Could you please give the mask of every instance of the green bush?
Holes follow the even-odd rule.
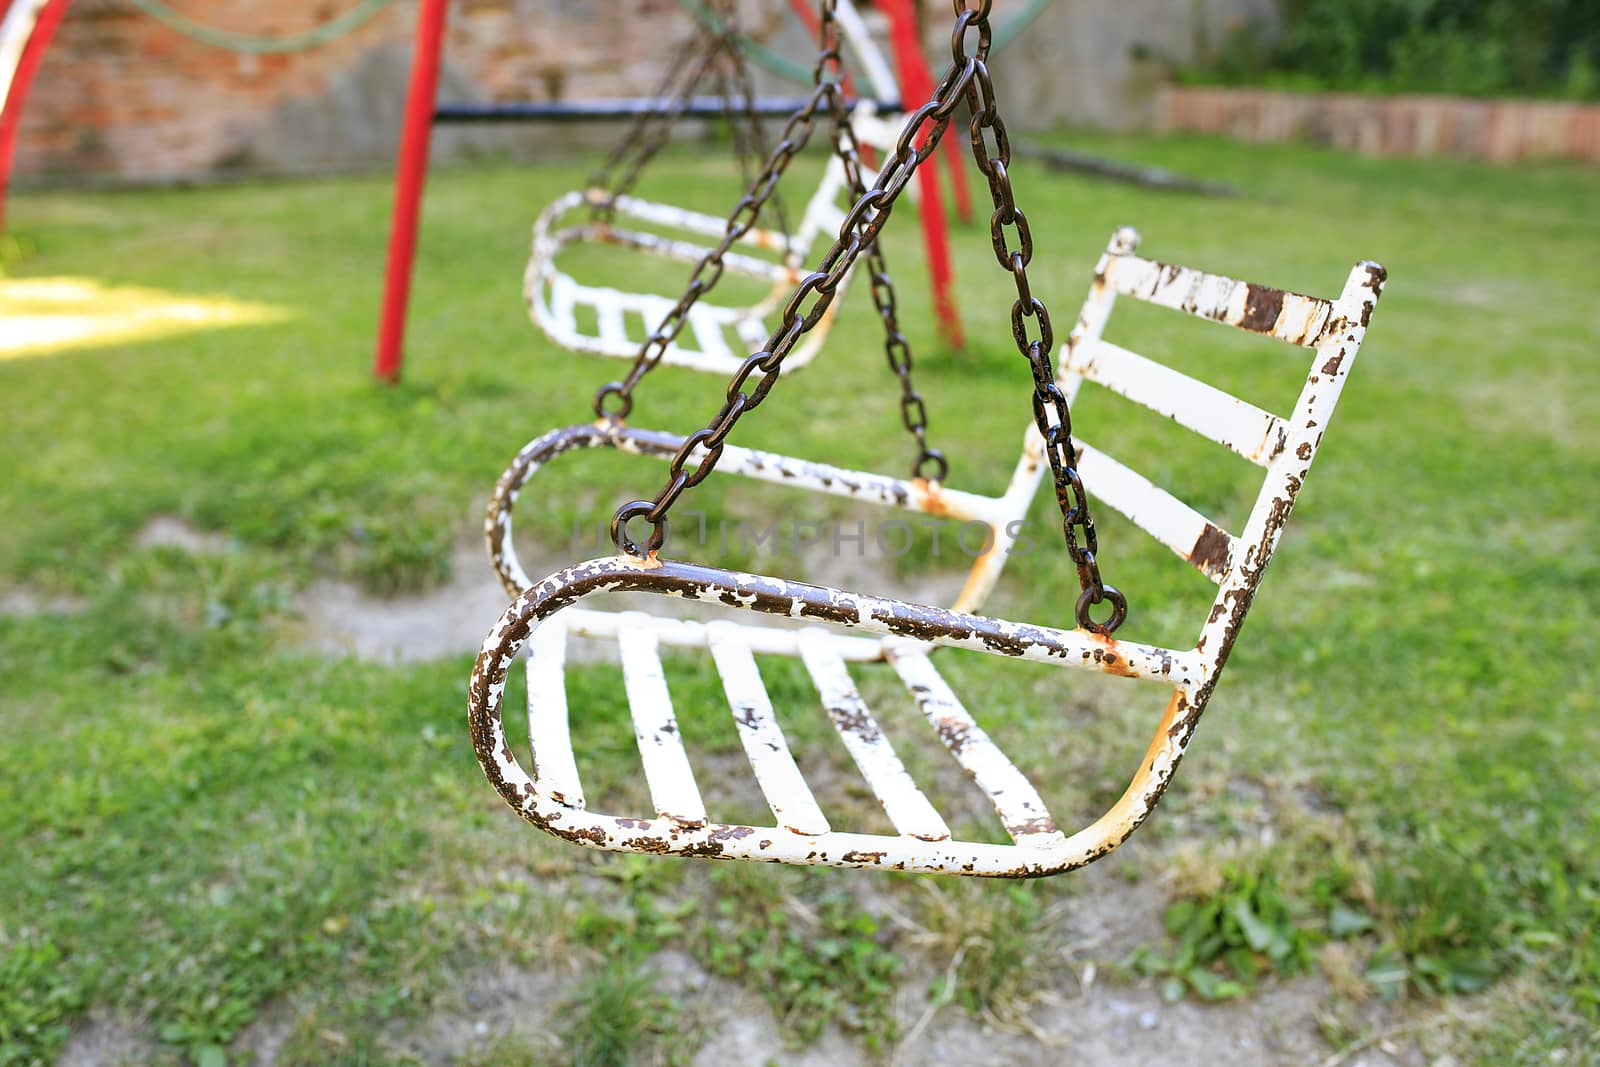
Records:
[[[1200,63],[1179,73],[1183,80],[1197,83],[1278,85],[1286,88],[1380,92],[1431,92],[1481,96],[1542,96],[1600,100],[1600,8],[1590,0],[1278,0],[1278,26],[1256,21],[1245,23],[1219,42],[1200,41]]]

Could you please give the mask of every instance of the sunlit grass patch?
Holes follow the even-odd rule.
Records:
[[[278,323],[292,316],[289,309],[276,305],[217,296],[188,295],[142,286],[111,286],[86,276],[55,276],[51,277],[0,278],[0,360],[45,356],[76,349],[163,339],[179,334],[230,327]]]

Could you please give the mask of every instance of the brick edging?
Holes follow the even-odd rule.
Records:
[[[1270,89],[1168,86],[1157,91],[1156,122],[1158,130],[1221,134],[1247,141],[1274,142],[1299,140],[1379,155],[1445,155],[1502,162],[1530,159],[1561,159],[1600,164],[1600,104],[1540,100],[1484,99],[1436,95],[1383,96],[1345,93],[1301,93]]]

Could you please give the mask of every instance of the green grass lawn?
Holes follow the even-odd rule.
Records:
[[[3,279],[94,283],[82,310],[142,306],[167,293],[223,310],[200,328],[68,345],[0,360],[0,594],[45,604],[0,619],[0,1064],[50,1062],[73,1026],[92,1016],[137,1019],[172,1056],[211,1062],[263,1012],[293,1017],[286,1062],[385,1062],[384,1030],[418,1014],[482,959],[564,966],[578,976],[564,1048],[597,1063],[648,1047],[671,1059],[674,1022],[640,1010],[656,949],[675,948],[764,992],[782,1019],[837,1021],[886,1043],[887,1005],[912,955],[853,894],[870,883],[918,922],[971,945],[956,1003],[991,1009],[1052,957],[1044,905],[1074,892],[1081,875],[1035,884],[925,888],[909,878],[598,857],[547,840],[518,822],[484,784],[462,715],[471,655],[395,667],[315,656],[293,641],[296,592],[321,575],[400,593],[441,581],[504,462],[532,435],[587,417],[589,396],[619,366],[556,351],[526,322],[519,293],[529,222],[585,170],[573,165],[438,171],[428,191],[404,384],[383,390],[368,379],[390,194],[382,178],[171,191],[20,195],[0,244]],[[1335,997],[1464,998],[1474,1022],[1455,1033],[1455,1054],[1480,1063],[1545,1062],[1556,1051],[1594,1054],[1600,1007],[1600,829],[1593,800],[1600,745],[1595,654],[1600,426],[1600,174],[1572,169],[1368,160],[1299,147],[1249,147],[1206,140],[1079,138],[1074,144],[1235,184],[1246,195],[1225,201],[1164,194],[1016,167],[1038,247],[1030,274],[1064,335],[1113,226],[1136,224],[1151,256],[1332,297],[1357,258],[1383,261],[1391,281],[1277,562],[1184,768],[1124,869],[1167,885],[1173,936],[1126,964],[1204,997],[1247,992],[1258,970],[1330,967],[1332,945],[1349,970]],[[1008,331],[1009,287],[980,226],[954,234],[970,347],[958,356],[934,345],[915,229],[904,217],[888,241],[936,443],[953,457],[952,484],[994,490],[1004,483],[1029,415],[1028,376]],[[1119,708],[1093,687],[1064,696],[1045,675],[998,662],[957,668],[958,687],[1066,813],[1089,815],[1119,787],[1159,708]],[[737,442],[898,472],[910,458],[869,307],[854,299],[821,358],[740,425]],[[1251,496],[1252,468],[1170,426],[1088,394],[1074,421],[1085,436],[1237,529]],[[1303,373],[1302,354],[1154,309],[1118,308],[1115,338],[1284,411]],[[1191,642],[1212,587],[1115,516],[1101,520],[1102,566],[1134,603],[1125,637]],[[663,470],[596,456],[551,466],[518,526],[557,555],[574,522],[599,522],[619,500],[655,492]],[[1076,587],[1065,553],[1040,549],[1011,567],[989,607],[998,614],[1065,625]],[[716,413],[719,381],[664,367],[641,387],[637,421],[686,432]],[[577,669],[573,705],[600,707],[592,733],[618,794],[639,799],[609,666]],[[713,676],[687,659],[670,665],[685,731],[722,756],[738,751]],[[709,480],[685,505],[732,518],[839,515],[779,489]],[[733,190],[713,152],[664,162],[643,189],[713,211]],[[135,547],[135,532],[156,515],[177,515],[226,539],[215,554]],[[882,580],[907,583],[960,566],[921,541]],[[773,668],[775,700],[809,701],[805,677]],[[797,931],[785,899],[810,901],[815,926]],[[1272,930],[1238,942],[1241,909]],[[802,752],[831,740],[800,729]],[[806,558],[764,561],[803,574]],[[1047,493],[1032,516],[1048,532]]]

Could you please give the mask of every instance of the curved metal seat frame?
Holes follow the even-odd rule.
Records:
[[[1007,493],[990,498],[728,446],[721,469],[915,510],[987,521],[996,532],[995,550],[978,562],[953,610],[682,562],[621,556],[589,560],[530,584],[510,546],[510,514],[518,490],[540,464],[569,449],[600,446],[669,458],[680,437],[621,427],[581,426],[549,433],[523,449],[498,486],[487,526],[492,559],[515,599],[484,643],[471,680],[469,714],[476,753],[490,781],[523,818],[558,837],[601,849],[794,863],[1017,877],[1054,874],[1080,866],[1110,851],[1147,818],[1175,771],[1209,699],[1301,487],[1359,348],[1385,276],[1375,263],[1358,263],[1334,303],[1135,256],[1136,234],[1124,228],[1102,258],[1058,376],[1069,395],[1090,380],[1193,430],[1265,469],[1265,480],[1242,532],[1236,537],[1104,453],[1082,446],[1079,470],[1096,495],[1219,584],[1218,593],[1192,648],[1173,649],[975,614],[1011,548],[1005,524],[1023,515],[1041,477],[1040,440],[1033,428]],[[1146,752],[1121,798],[1093,823],[1069,835],[1056,825],[1039,793],[982,730],[928,657],[934,647],[952,647],[1151,682],[1171,692]],[[1282,418],[1103,339],[1102,332],[1117,293],[1313,349],[1312,366],[1291,416]],[[563,668],[569,633],[618,641],[627,694],[655,814],[641,819],[602,814],[588,809],[569,735]],[[710,650],[753,770],[774,814],[772,826],[735,825],[709,820],[680,739],[659,657],[661,644]],[[811,674],[831,721],[897,832],[893,836],[835,830],[825,817],[790,755],[752,656],[798,656]],[[992,803],[1012,844],[957,840],[900,761],[852,682],[847,663],[889,663],[948,750]],[[816,623],[806,630],[723,620],[702,623],[643,613],[595,611],[578,603],[599,592],[649,592]],[[509,666],[526,645],[531,772],[513,755],[500,717]]]
[[[722,238],[728,219],[627,195],[613,197],[604,189],[569,190],[548,205],[533,223],[532,253],[524,275],[524,294],[531,318],[556,345],[584,353],[632,359],[677,301],[662,294],[580,282],[557,265],[561,252],[580,244],[601,244],[633,249],[669,260],[696,263],[712,249],[700,242]],[[752,227],[736,244],[752,251],[777,253],[776,257],[730,251],[723,259],[728,272],[771,284],[766,296],[748,305],[724,304],[702,298],[689,313],[687,327],[662,354],[664,363],[727,374],[736,371],[746,354],[729,341],[753,351],[770,335],[763,319],[781,306],[803,275],[803,265],[817,237],[836,235],[850,205],[851,192],[841,160],[831,157],[794,233]],[[891,70],[854,8],[845,0],[836,8],[841,37],[880,95],[899,96]],[[902,123],[899,114],[878,115],[870,102],[862,100],[849,117],[857,143],[887,151],[895,145]],[[784,374],[803,366],[819,351],[833,319],[831,313],[785,358]],[[575,211],[610,202],[613,220],[592,219],[563,227],[562,221]],[[676,237],[617,224],[620,219],[676,232]],[[870,186],[876,173],[863,166],[863,178]]]

